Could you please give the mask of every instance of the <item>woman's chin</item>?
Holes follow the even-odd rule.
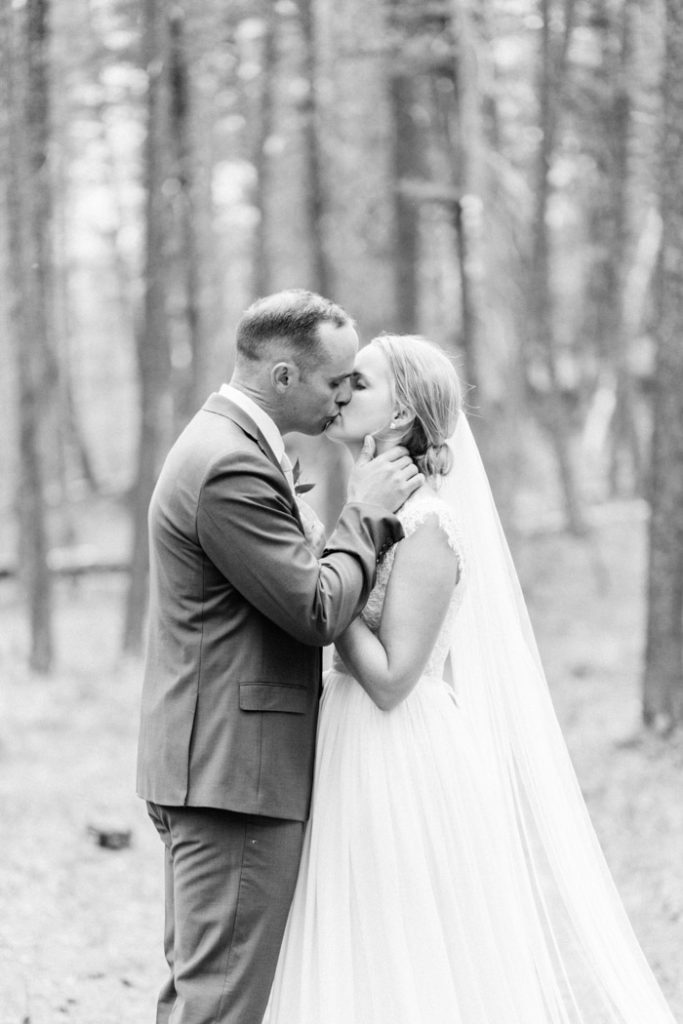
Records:
[[[352,450],[362,446],[366,436],[374,432],[376,425],[371,422],[363,424],[358,416],[354,423],[350,417],[347,424],[342,413],[328,424],[325,430],[325,434],[331,441],[348,446]]]
[[[332,441],[336,443],[347,443],[349,438],[339,417],[337,417],[329,423],[326,428],[325,431],[326,436]]]

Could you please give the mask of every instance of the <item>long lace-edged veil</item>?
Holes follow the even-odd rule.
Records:
[[[495,869],[506,872],[542,996],[548,1024],[676,1024],[633,933],[593,829],[550,698],[526,606],[475,441],[464,413],[451,440],[454,464],[439,493],[455,512],[465,556],[464,595],[455,623],[450,657],[457,698],[469,717],[481,755],[485,789],[502,836]]]

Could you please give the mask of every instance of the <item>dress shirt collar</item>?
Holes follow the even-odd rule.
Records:
[[[242,409],[254,422],[263,435],[279,464],[285,451],[285,445],[281,434],[277,426],[270,416],[251,398],[231,385],[223,383],[220,388],[220,394],[227,398]]]

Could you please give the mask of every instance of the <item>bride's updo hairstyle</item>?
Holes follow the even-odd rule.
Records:
[[[392,373],[396,398],[414,414],[415,420],[399,442],[406,447],[421,473],[428,477],[437,477],[447,474],[451,468],[452,456],[447,440],[454,432],[462,404],[462,394],[460,382],[454,367],[444,351],[435,344],[420,336],[384,334],[373,339],[371,343],[381,349],[388,361]]]

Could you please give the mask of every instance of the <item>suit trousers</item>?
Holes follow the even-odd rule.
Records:
[[[165,952],[171,976],[159,995],[156,1024],[261,1024],[277,962],[289,908],[294,891],[303,841],[305,823],[207,808],[161,806],[148,801],[148,811],[165,845]]]

